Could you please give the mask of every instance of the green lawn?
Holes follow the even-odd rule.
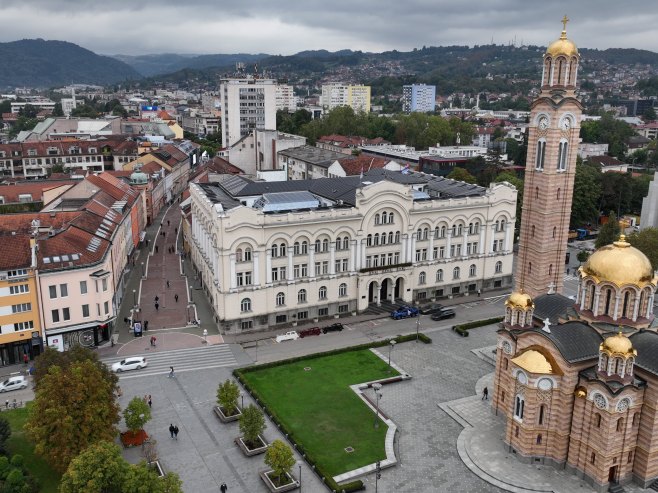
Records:
[[[7,443],[9,454],[19,454],[24,457],[26,467],[30,472],[39,482],[41,493],[57,493],[60,481],[60,475],[56,472],[41,458],[35,455],[34,450],[34,445],[28,439],[23,431],[23,427],[27,419],[29,408],[32,402],[28,402],[26,407],[2,412],[1,416],[7,419],[12,429],[12,433]]]
[[[385,459],[385,438],[387,427],[381,422],[378,428],[374,427],[375,415],[348,386],[397,375],[397,371],[387,372],[388,364],[368,350],[359,350],[300,361],[284,365],[244,373],[244,378],[261,397],[265,407],[272,410],[294,435],[296,440],[323,469],[333,476]],[[354,452],[348,454],[343,448],[354,447]],[[303,367],[310,367],[311,371],[305,371]]]

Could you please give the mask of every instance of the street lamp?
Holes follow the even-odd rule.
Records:
[[[388,366],[389,366],[388,371],[390,374],[391,370],[391,354],[392,350],[396,343],[396,341],[394,340],[390,340],[389,343],[389,351]]]
[[[298,461],[297,464],[299,468],[299,489],[300,493],[301,493],[302,489],[302,478],[301,473],[302,469],[302,461]]]
[[[136,289],[133,289],[133,301],[134,306],[137,306],[136,295]]]
[[[205,329],[203,330],[204,344],[207,344],[207,336],[208,332],[207,329]]]
[[[189,297],[190,303],[193,303],[193,287],[191,284],[189,287],[190,295]]]
[[[372,385],[372,387],[375,391],[376,401],[376,417],[374,425],[375,429],[379,427],[379,399],[381,398],[382,394],[381,392],[382,384],[378,383],[376,383]]]
[[[244,392],[241,391],[240,394],[241,402],[241,406],[244,411]]]

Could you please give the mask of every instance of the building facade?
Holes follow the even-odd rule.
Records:
[[[355,314],[380,303],[427,301],[511,285],[513,227],[515,219],[516,190],[509,184],[496,184],[487,189],[446,179],[413,174],[396,173],[379,169],[360,177],[334,178],[267,183],[252,182],[233,176],[216,183],[191,185],[191,256],[223,331],[230,332],[263,329],[275,325]]]
[[[321,103],[324,110],[328,111],[341,106],[349,106],[356,112],[361,112],[370,113],[371,87],[362,85],[349,85],[337,83],[324,85],[322,87]]]
[[[282,84],[277,84],[276,87],[275,98],[276,96],[276,111],[286,111],[290,113],[294,113],[297,109],[297,98],[294,93],[294,89],[292,85]]]
[[[431,112],[435,111],[436,101],[436,86],[421,84],[403,85],[402,102],[402,110],[407,113],[414,112]]]
[[[276,129],[276,80],[266,79],[246,78],[248,79],[221,79],[220,85],[222,143],[226,147],[231,146],[255,129]]]

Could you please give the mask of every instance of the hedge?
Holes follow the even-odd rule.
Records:
[[[495,317],[493,318],[485,319],[477,321],[461,324],[455,325],[452,329],[463,337],[468,337],[469,333],[468,332],[469,329],[475,328],[501,322],[505,317]]]
[[[389,344],[390,340],[394,340],[398,343],[416,340],[416,334],[410,334],[403,336],[398,336],[393,339],[388,339],[382,341],[323,352],[264,364],[237,369],[232,372],[234,376],[254,399],[280,431],[284,434],[286,438],[303,457],[312,469],[331,490],[338,493],[348,493],[365,489],[363,482],[359,480],[340,485],[334,481],[332,476],[326,473],[313,457],[307,454],[303,447],[298,442],[294,434],[282,424],[276,412],[265,407],[261,397],[248,383],[243,377],[244,373],[251,372],[304,360],[311,360],[317,358],[346,352],[385,346]],[[432,342],[431,338],[420,332],[417,338],[427,345]]]

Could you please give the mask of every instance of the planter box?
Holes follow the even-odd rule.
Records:
[[[221,422],[226,423],[235,421],[239,420],[240,417],[242,413],[241,413],[240,409],[236,407],[236,409],[237,413],[233,415],[229,416],[224,415],[224,414],[220,407],[218,406],[214,406],[213,409],[218,418],[219,418]]]
[[[140,430],[134,433],[130,431],[125,432],[120,434],[120,439],[123,446],[127,448],[142,445],[148,438],[148,436],[144,430]]]
[[[270,492],[275,493],[285,492],[294,490],[299,488],[299,482],[289,474],[285,475],[289,481],[287,484],[277,487],[272,481],[269,476],[273,471],[269,470],[267,471],[261,471],[259,474],[261,478],[268,488]]]
[[[162,477],[166,476],[161,465],[158,460],[154,460],[156,461],[150,462],[147,464],[149,468],[153,470],[157,473],[158,477]]]
[[[248,448],[242,437],[239,437],[234,440],[239,447],[242,451],[245,456],[249,457],[265,453],[269,445],[265,441],[262,436],[259,435],[259,439],[261,443],[261,446],[251,449]]]

